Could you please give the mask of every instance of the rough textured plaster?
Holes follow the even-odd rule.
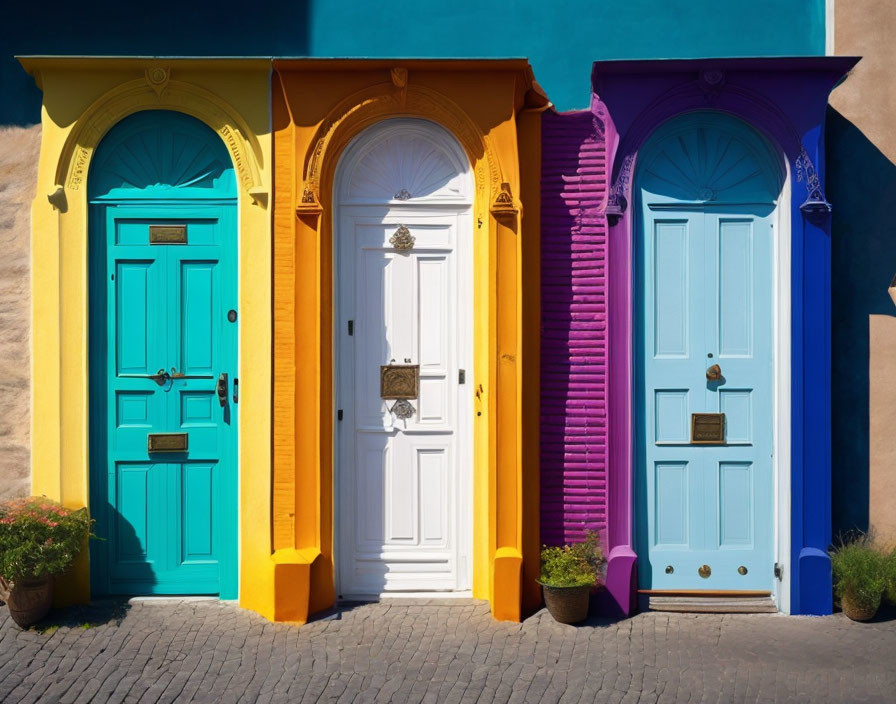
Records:
[[[30,354],[29,333],[30,303],[30,208],[34,193],[40,144],[40,125],[25,128],[0,127],[0,259],[0,500],[29,493],[30,386],[29,381]]]

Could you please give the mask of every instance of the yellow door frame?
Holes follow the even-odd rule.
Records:
[[[273,567],[270,532],[257,526],[270,524],[271,434],[271,239],[268,207],[271,157],[269,86],[270,60],[233,60],[23,57],[19,60],[43,91],[42,134],[37,193],[32,206],[32,492],[53,498],[73,507],[89,505],[88,288],[87,180],[91,158],[105,133],[125,116],[146,109],[178,110],[196,117],[216,131],[231,152],[239,187],[240,407],[245,420],[239,431],[240,495],[240,604],[272,617]],[[57,594],[59,604],[89,600],[88,554],[86,550]]]

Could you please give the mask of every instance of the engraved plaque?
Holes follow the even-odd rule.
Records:
[[[187,244],[186,225],[149,225],[150,240],[150,244]]]
[[[725,422],[725,413],[696,413],[692,414],[691,431],[691,444],[724,444]]]
[[[419,378],[419,365],[402,364],[381,365],[381,398],[385,400],[405,400],[418,398]]]
[[[186,452],[188,448],[188,433],[151,433],[147,435],[147,449],[149,453],[168,452]]]

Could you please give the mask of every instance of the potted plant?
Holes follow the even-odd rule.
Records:
[[[885,557],[865,536],[841,544],[830,552],[831,558],[835,595],[839,598],[842,610],[851,619],[857,621],[868,621],[875,616],[887,585]]]
[[[32,497],[0,503],[0,599],[6,602],[14,622],[25,628],[39,621],[50,610],[53,598],[53,578],[69,569],[80,552],[85,539],[89,536],[92,522],[86,509],[72,510],[44,497]]]
[[[584,540],[561,547],[544,546],[541,553],[541,574],[538,582],[542,587],[545,601],[548,611],[555,620],[561,623],[572,624],[587,619],[590,593],[593,586],[598,584],[604,561],[597,533],[589,530]]]

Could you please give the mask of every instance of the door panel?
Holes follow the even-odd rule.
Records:
[[[93,422],[91,490],[105,501],[92,500],[98,535],[109,538],[107,547],[92,546],[92,589],[99,594],[219,594],[227,598],[236,597],[236,407],[231,399],[232,381],[236,373],[237,325],[226,320],[227,310],[236,307],[236,225],[234,204],[158,204],[95,204],[92,211],[92,295],[99,302],[92,319],[92,390],[106,401],[92,404],[96,414],[109,407],[107,425],[98,417]],[[165,453],[147,451],[149,433],[186,433],[188,450]],[[150,243],[149,225],[177,225],[186,227],[186,243]],[[228,391],[222,407],[215,390],[219,373],[228,373]],[[152,379],[161,370],[169,375]],[[95,315],[105,309],[105,320]]]
[[[338,336],[339,406],[345,413],[339,431],[339,584],[341,595],[376,595],[388,591],[445,590],[469,589],[468,572],[457,569],[460,541],[458,492],[461,486],[458,458],[466,439],[459,413],[461,394],[467,387],[458,383],[458,369],[469,368],[463,341],[468,340],[469,315],[459,305],[459,239],[470,213],[465,207],[462,213],[429,213],[409,208],[399,213],[375,207],[344,208],[338,232],[339,326],[343,332]],[[380,397],[380,365],[412,363],[420,365],[419,398],[409,400],[415,412],[409,419],[398,418],[391,410],[395,402]],[[401,223],[416,237],[412,250],[397,251],[389,241]],[[353,321],[353,335],[348,334],[348,321]]]
[[[666,201],[653,210],[649,194],[644,194],[641,210],[643,227],[638,253],[640,341],[637,385],[642,411],[638,411],[638,536],[640,586],[655,589],[728,589],[771,590],[773,583],[773,473],[772,244],[771,207],[749,206],[673,207]],[[720,445],[691,445],[691,416],[695,413],[725,413],[724,443]],[[707,381],[707,368],[715,364],[722,368],[721,381]],[[705,577],[697,570],[708,565],[711,572]]]

